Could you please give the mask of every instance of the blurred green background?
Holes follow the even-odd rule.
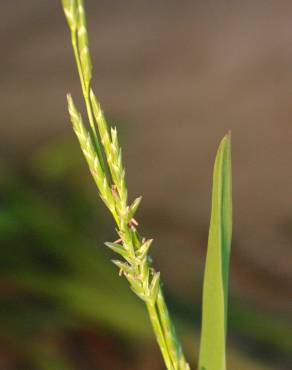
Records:
[[[288,1],[275,2],[262,0],[250,1],[135,1],[87,0],[90,37],[95,71],[94,86],[110,122],[118,126],[124,153],[131,199],[142,194],[144,198],[138,216],[143,235],[156,239],[152,251],[156,267],[162,272],[168,302],[189,358],[195,368],[199,342],[201,290],[209,220],[212,165],[219,139],[231,128],[233,137],[234,237],[231,266],[228,351],[228,368],[235,370],[288,370],[292,368],[291,300],[292,226],[291,176],[292,134],[291,88],[292,84],[292,3]],[[114,225],[99,199],[70,126],[66,110],[65,95],[69,90],[83,107],[69,40],[69,35],[59,1],[38,0],[0,2],[0,39],[2,46],[0,62],[0,307],[0,370],[160,370],[163,365],[142,303],[137,300],[111,263],[112,254],[104,248],[103,242],[115,239]]]

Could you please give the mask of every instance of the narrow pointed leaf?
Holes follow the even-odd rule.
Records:
[[[199,370],[226,370],[226,356],[225,351],[226,333],[228,282],[229,261],[232,230],[232,200],[231,177],[231,162],[230,135],[226,135],[221,142],[217,154],[214,167],[213,178],[212,205],[211,217],[204,279],[203,296],[202,328],[200,349],[199,366]]]

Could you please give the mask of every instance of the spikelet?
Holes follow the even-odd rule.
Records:
[[[88,91],[90,83],[92,76],[92,64],[89,49],[89,45],[86,20],[84,5],[83,0],[77,0],[77,11],[78,15],[77,32],[78,46],[81,63],[85,86],[86,84],[86,90]]]
[[[75,0],[62,0],[62,3],[64,11],[69,27],[71,30],[71,32],[75,32],[77,28],[77,1]]]
[[[101,166],[100,162],[93,145],[89,132],[85,128],[81,116],[77,110],[74,104],[72,97],[69,94],[67,97],[68,105],[68,109],[73,127],[75,133],[79,141],[81,148],[89,167],[91,173],[95,181],[100,193],[101,198],[109,209],[114,215],[115,212],[115,204],[111,190],[104,172]]]
[[[94,115],[106,157],[108,165],[112,178],[114,184],[118,193],[117,202],[117,207],[120,213],[125,215],[127,212],[126,206],[127,204],[127,191],[125,179],[125,171],[123,166],[122,159],[121,149],[119,145],[117,136],[117,132],[116,128],[111,128],[110,133],[109,131],[107,123],[102,110],[98,101],[95,95],[91,89],[90,96]]]

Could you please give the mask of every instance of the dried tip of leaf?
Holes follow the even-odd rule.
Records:
[[[221,142],[228,142],[230,143],[232,135],[231,130],[229,130],[223,138]]]

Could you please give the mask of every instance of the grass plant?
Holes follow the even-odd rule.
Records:
[[[83,0],[61,0],[71,35],[71,40],[87,113],[88,124],[86,126],[71,96],[67,96],[70,118],[81,148],[99,192],[101,198],[111,214],[115,222],[117,231],[117,241],[104,243],[109,248],[122,258],[113,260],[119,271],[128,281],[133,292],[145,303],[149,316],[167,370],[189,370],[190,367],[186,360],[165,302],[161,281],[160,273],[154,269],[149,254],[153,240],[143,237],[138,229],[138,223],[134,217],[142,200],[141,196],[129,204],[124,165],[116,128],[108,125],[100,105],[91,87],[92,75],[92,66],[89,47],[85,11]],[[231,180],[230,137],[228,134],[221,142],[217,155],[214,168],[212,210],[204,284],[202,331],[199,370],[226,370],[225,352],[227,301],[227,289],[228,271],[231,236]]]

